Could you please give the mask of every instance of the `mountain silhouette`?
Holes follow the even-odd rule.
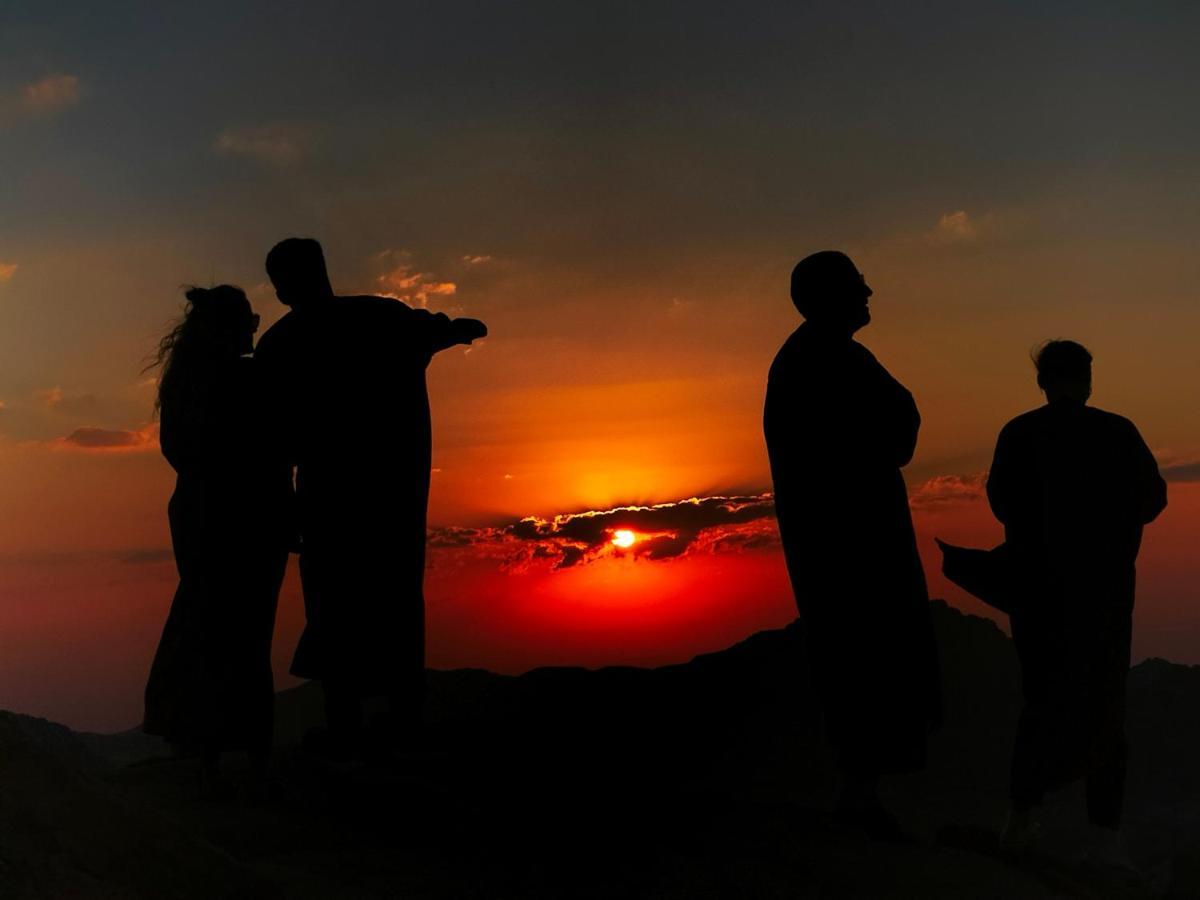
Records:
[[[309,758],[299,747],[300,736],[324,713],[319,686],[311,683],[277,694],[277,785],[266,799],[249,794],[247,773],[233,768],[224,799],[197,799],[195,762],[166,758],[161,744],[135,732],[91,736],[10,712],[0,716],[0,897],[9,898],[392,897],[714,897],[1131,898],[1200,897],[1200,669],[1151,659],[1132,669],[1129,690],[1131,758],[1127,831],[1143,879],[1121,878],[1067,862],[1084,823],[1078,794],[1057,795],[1044,811],[1050,857],[1013,865],[990,852],[1007,800],[1007,765],[1020,697],[1017,662],[1009,640],[994,624],[935,601],[931,609],[944,663],[946,728],[932,744],[928,771],[898,779],[886,795],[916,838],[910,845],[877,844],[836,825],[829,812],[837,779],[807,679],[801,623],[753,635],[735,646],[676,665],[657,668],[542,668],[514,677],[477,670],[429,671],[425,736],[377,764],[339,766]]]

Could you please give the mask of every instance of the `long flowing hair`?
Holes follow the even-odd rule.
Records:
[[[220,285],[212,288],[190,287],[185,292],[185,303],[181,316],[171,323],[169,330],[164,334],[144,371],[159,370],[154,411],[158,416],[165,405],[176,405],[185,409],[202,402],[213,377],[216,362],[235,354],[239,328],[252,313],[249,302],[241,288],[229,285]]]

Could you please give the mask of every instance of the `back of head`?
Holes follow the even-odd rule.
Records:
[[[1063,400],[1085,403],[1091,393],[1092,365],[1093,358],[1089,351],[1079,343],[1068,340],[1051,340],[1042,344],[1033,354],[1038,386],[1045,392],[1048,400],[1052,402]]]
[[[236,286],[220,285],[212,288],[192,287],[187,290],[183,314],[160,341],[149,368],[160,367],[156,408],[175,399],[196,397],[219,364],[249,352],[258,321],[244,292]]]
[[[333,296],[321,245],[313,238],[288,238],[276,244],[269,252],[266,258],[266,270],[281,302],[289,306],[303,305],[307,301]]]
[[[858,269],[844,252],[833,250],[825,250],[806,256],[794,267],[791,277],[791,297],[797,309],[806,320],[818,324],[828,324],[853,331],[866,325],[870,320],[865,301],[872,293]]]

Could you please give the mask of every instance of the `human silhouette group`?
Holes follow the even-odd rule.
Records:
[[[162,452],[178,475],[168,511],[179,582],[147,684],[144,729],[201,758],[206,784],[215,782],[223,752],[246,751],[256,776],[266,778],[272,746],[273,688],[270,655],[277,600],[289,553],[298,552],[306,622],[290,671],[322,683],[327,723],[305,736],[305,750],[332,763],[384,759],[419,733],[423,700],[425,625],[423,585],[432,434],[425,371],[436,352],[487,336],[483,322],[416,309],[391,298],[335,295],[317,241],[290,237],[270,249],[265,268],[287,313],[254,344],[258,321],[244,292],[231,286],[188,289],[183,317],[159,344],[158,406]],[[938,649],[902,471],[914,455],[921,420],[914,398],[854,336],[870,322],[871,289],[848,255],[824,250],[801,259],[791,274],[791,298],[804,321],[781,346],[769,373],[763,422],[779,527],[825,729],[841,778],[837,819],[879,840],[904,840],[902,825],[879,799],[880,778],[925,767],[927,742],[942,722]],[[1120,831],[1125,782],[1125,681],[1129,669],[1136,560],[1144,527],[1166,507],[1166,487],[1151,453],[1131,421],[1090,406],[1092,356],[1079,343],[1057,339],[1041,345],[1033,361],[1046,404],[1012,420],[1000,430],[986,492],[1006,539],[1000,547],[979,551],[942,543],[946,576],[1008,614],[1021,667],[1023,699],[1012,755],[1009,814],[999,841],[1004,852],[1024,853],[1038,840],[1037,809],[1048,792],[1084,778],[1093,852],[1099,862],[1128,866]],[[388,714],[366,722],[364,700],[385,698]]]

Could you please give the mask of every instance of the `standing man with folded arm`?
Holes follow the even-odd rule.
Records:
[[[835,752],[842,782],[837,814],[840,820],[880,840],[902,839],[900,825],[881,803],[877,792],[880,776],[918,770],[925,765],[927,736],[941,722],[940,677],[926,584],[916,545],[902,470],[914,453],[921,418],[912,396],[853,335],[871,321],[867,300],[873,293],[851,260],[839,251],[823,251],[802,259],[792,272],[792,301],[805,320],[780,348],[769,373],[764,419],[779,524],[787,565],[805,632],[814,685],[822,702],[826,735]]]

